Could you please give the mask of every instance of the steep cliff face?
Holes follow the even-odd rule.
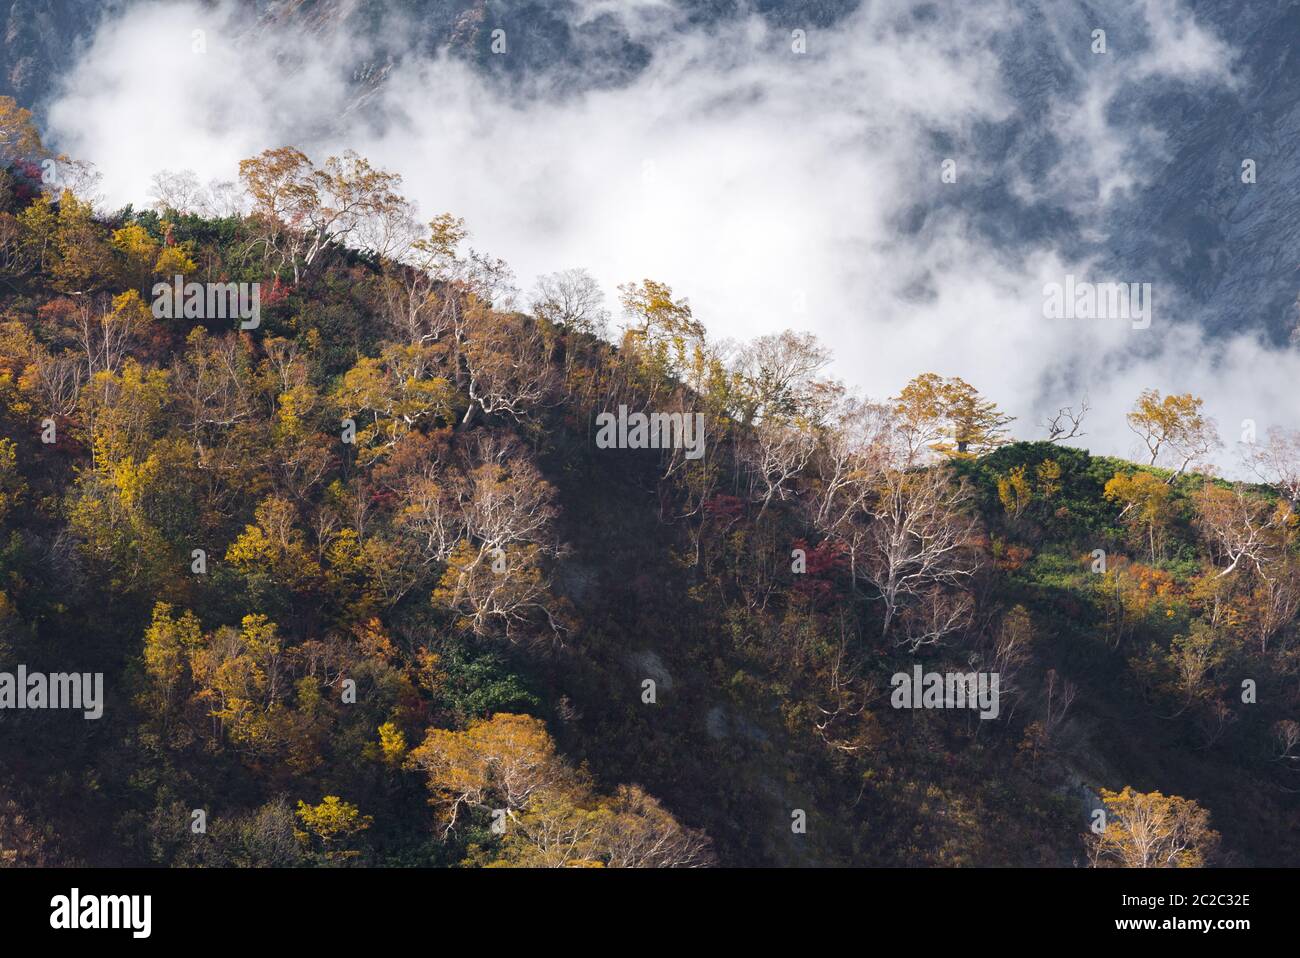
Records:
[[[1296,324],[1298,199],[1295,189],[1300,138],[1300,56],[1292,39],[1300,27],[1300,4],[1284,3],[1268,6],[1196,2],[1182,5],[1203,29],[1226,45],[1230,62],[1225,76],[1178,78],[1152,71],[1151,27],[1140,4],[1023,4],[997,40],[1001,80],[1015,107],[1006,121],[979,128],[967,143],[936,142],[936,151],[960,150],[972,166],[990,172],[980,189],[957,192],[928,208],[915,210],[899,228],[920,230],[943,219],[947,202],[962,209],[998,248],[1012,252],[1050,243],[1069,255],[1092,258],[1099,273],[1114,279],[1160,283],[1166,309],[1162,318],[1174,327],[1193,319],[1218,336],[1250,329],[1279,344],[1292,337]],[[1106,184],[1090,177],[1087,164],[1071,164],[1071,153],[1086,154],[1099,130],[1066,128],[1054,107],[1110,89],[1100,117],[1134,177],[1100,203]],[[1089,56],[1089,36],[1098,27],[1108,31],[1109,56]],[[1255,183],[1243,182],[1243,162],[1253,160]]]
[[[49,97],[59,76],[75,59],[79,46],[89,38],[101,17],[110,15],[121,5],[115,0],[102,3],[92,0],[0,0],[0,21],[3,25],[3,34],[0,38],[0,94],[11,96],[27,106],[40,104]]]
[[[1194,95],[1153,83],[1130,109],[1135,121],[1157,124],[1165,136],[1164,158],[1132,199],[1116,208],[1104,246],[1108,264],[1125,265],[1133,272],[1165,279],[1184,295],[1195,316],[1213,333],[1228,335],[1248,328],[1283,343],[1296,329],[1297,233],[1300,228],[1300,198],[1293,187],[1300,169],[1300,55],[1293,42],[1300,25],[1300,4],[1286,3],[1267,8],[1196,2],[1195,14],[1237,52],[1234,86]],[[1243,183],[1244,162],[1253,162],[1255,183]]]
[[[624,83],[650,63],[652,49],[632,35],[628,21],[615,7],[567,0],[399,0],[234,0],[247,9],[249,30],[275,29],[352,38],[365,53],[354,72],[360,80],[371,80],[387,66],[410,54],[429,55],[444,51],[476,62],[483,69],[516,80],[528,80],[533,90],[570,91]],[[12,95],[27,106],[39,107],[50,94],[52,85],[102,21],[134,6],[134,0],[51,0],[8,0],[0,3],[5,25],[4,43],[0,51],[0,95]],[[729,0],[681,0],[653,11],[654,21],[695,28],[742,14],[758,14],[780,27],[818,28],[833,24],[858,6],[858,0],[767,0],[754,4]],[[494,31],[501,30],[511,55],[501,57],[493,47]]]

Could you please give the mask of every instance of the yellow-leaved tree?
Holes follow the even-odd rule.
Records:
[[[915,458],[925,447],[951,458],[974,458],[985,454],[1008,442],[1006,426],[1015,418],[1003,414],[994,403],[983,398],[973,386],[958,377],[945,378],[933,373],[924,373],[912,379],[893,401],[900,432],[906,441],[910,457]]]
[[[12,97],[0,96],[0,159],[7,163],[26,158],[38,158],[46,154],[38,131],[32,119],[31,111],[18,105]]]
[[[1215,424],[1202,413],[1203,400],[1189,393],[1163,396],[1155,389],[1146,389],[1141,393],[1133,409],[1126,416],[1129,427],[1143,441],[1151,466],[1163,461],[1173,467],[1173,476],[1179,475],[1192,465],[1199,462],[1220,444]]]
[[[498,840],[490,845],[470,847],[470,862],[498,866],[541,867],[697,867],[713,863],[709,840],[703,833],[684,827],[653,798],[636,786],[620,786],[612,797],[597,793],[585,772],[570,765],[560,756],[543,722],[530,716],[501,713],[473,723],[464,732],[430,728],[423,743],[410,753],[406,766],[426,773],[432,802],[444,815],[444,835],[449,833],[474,811],[488,819]]]
[[[1117,473],[1107,482],[1104,491],[1104,498],[1121,506],[1120,518],[1138,541],[1145,539],[1150,552],[1151,561],[1155,562],[1162,546],[1165,532],[1172,519],[1169,486],[1150,472],[1137,471],[1131,474]]]
[[[1217,849],[1220,836],[1211,826],[1209,813],[1194,801],[1176,796],[1166,796],[1157,791],[1141,793],[1126,785],[1121,791],[1100,790],[1106,822],[1102,831],[1088,834],[1087,843],[1090,864],[1095,867],[1164,868],[1204,867],[1211,861]]]
[[[300,800],[297,806],[296,815],[305,828],[295,833],[299,841],[317,851],[328,861],[339,863],[360,857],[360,851],[345,847],[353,837],[369,828],[373,822],[372,816],[362,814],[357,806],[334,795],[326,795],[320,803],[314,806]]]

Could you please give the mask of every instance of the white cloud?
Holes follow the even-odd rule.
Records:
[[[145,201],[150,176],[161,168],[192,168],[204,177],[232,178],[239,159],[290,142],[318,156],[350,147],[404,175],[406,191],[427,215],[447,209],[468,219],[476,245],[508,260],[527,287],[536,275],[575,265],[589,268],[607,287],[648,276],[670,283],[717,337],[742,338],[790,327],[812,329],[836,350],[836,374],[876,397],[890,395],[921,370],[965,377],[1022,419],[1016,433],[1031,438],[1042,415],[1089,392],[1094,409],[1084,445],[1119,455],[1132,450],[1122,415],[1143,386],[1203,394],[1229,434],[1243,417],[1266,424],[1294,410],[1279,384],[1297,381],[1300,359],[1269,350],[1248,337],[1206,344],[1195,326],[1175,322],[1179,307],[1157,277],[1112,277],[1157,283],[1156,319],[1148,331],[1113,322],[1048,321],[1042,315],[1042,285],[1088,269],[1047,245],[1011,256],[992,247],[958,205],[947,204],[917,233],[899,228],[909,210],[1008,172],[958,157],[958,184],[941,184],[933,136],[969,146],[974,128],[1010,117],[1019,107],[1003,86],[995,42],[1021,23],[1018,7],[1004,1],[934,6],[918,20],[902,2],[874,3],[834,29],[809,30],[807,55],[793,54],[788,33],[751,18],[703,31],[663,35],[656,25],[675,21],[666,3],[638,3],[629,16],[638,36],[654,48],[653,64],[629,86],[562,99],[509,97],[457,60],[407,58],[361,110],[337,67],[346,38],[312,35],[277,50],[268,31],[248,30],[230,7],[139,5],[103,28],[49,114],[58,145],[101,166],[104,192],[117,204]],[[1046,182],[1015,184],[1024,196],[1053,196],[1085,218],[1124,198],[1160,146],[1158,130],[1113,127],[1108,109],[1130,80],[1156,76],[1206,83],[1231,83],[1230,52],[1168,0],[1149,0],[1143,10],[1150,29],[1142,67],[1128,75],[1081,64],[1084,96],[1056,98],[1050,114],[1063,146],[1061,162]],[[191,30],[207,30],[208,53],[191,54]],[[586,18],[620,8],[594,0],[581,5]],[[1042,40],[1086,44],[1087,30]]]

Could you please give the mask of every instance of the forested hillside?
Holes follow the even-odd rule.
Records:
[[[138,207],[97,213],[87,169],[47,153],[25,112],[0,101],[0,137],[8,158],[0,194],[0,671],[104,673],[102,718],[54,708],[0,709],[0,864],[217,865],[1281,865],[1300,859],[1300,672],[1296,642],[1300,587],[1300,441],[1295,433],[1241,436],[1250,484],[1209,477],[1205,465],[1223,444],[1200,401],[1160,383],[1136,398],[1129,418],[1143,462],[1089,456],[1085,407],[1045,412],[1046,426],[1010,420],[956,370],[918,374],[898,396],[865,399],[828,377],[829,353],[800,331],[719,344],[667,279],[629,279],[612,309],[580,268],[545,278],[528,295],[452,214],[421,218],[402,196],[400,179],[355,155],[313,159],[287,146],[247,159],[224,186],[165,174]],[[998,713],[896,706],[892,678],[914,669],[998,675]],[[701,445],[600,441],[603,418],[644,413],[702,424]],[[213,314],[216,283],[233,308]]]

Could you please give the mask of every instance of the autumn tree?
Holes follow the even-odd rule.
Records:
[[[1155,389],[1146,389],[1141,393],[1133,410],[1126,415],[1129,427],[1142,441],[1149,456],[1148,465],[1155,465],[1159,462],[1168,462],[1173,468],[1173,476],[1181,475],[1189,466],[1199,462],[1221,444],[1214,422],[1202,414],[1203,400],[1188,393],[1163,396]]]
[[[299,524],[298,512],[294,504],[280,497],[270,496],[257,505],[255,522],[246,526],[244,530],[226,550],[225,561],[247,578],[254,591],[261,594],[272,585],[293,591],[307,592],[320,576],[320,567],[310,552],[306,536]]]
[[[620,785],[612,798],[593,795],[564,796],[547,793],[536,797],[519,816],[514,828],[507,828],[493,866],[530,867],[691,868],[709,866],[713,861],[709,840],[703,833],[683,827],[657,800],[637,786]]]
[[[14,264],[18,272],[29,268],[43,271],[51,271],[57,262],[58,250],[56,239],[59,217],[53,198],[42,192],[16,216],[16,223],[20,230],[20,236],[15,239]]]
[[[446,377],[437,374],[437,354],[431,345],[395,345],[386,346],[379,357],[362,357],[342,378],[331,397],[343,418],[353,420],[356,428],[355,441],[361,461],[368,462],[389,452],[401,438],[422,423],[431,421],[452,422],[459,404],[455,388]]]
[[[701,345],[705,336],[704,326],[695,318],[688,300],[674,298],[672,289],[667,285],[647,278],[641,283],[628,283],[619,286],[621,304],[629,322],[625,334],[625,341],[641,358],[643,368],[652,379],[675,375],[687,365],[693,351]]]
[[[143,662],[153,690],[153,704],[161,715],[167,715],[178,703],[185,692],[190,670],[190,660],[203,646],[203,634],[199,619],[187,610],[178,617],[173,614],[173,606],[158,601],[154,606],[151,623],[144,635]]]
[[[192,274],[199,268],[190,254],[189,244],[182,245],[171,243],[165,243],[160,249],[152,270],[156,276],[166,280],[171,280],[178,275],[184,277]]]
[[[401,179],[399,175],[375,168],[356,153],[348,150],[340,157],[330,157],[318,169],[303,152],[289,147],[267,150],[240,163],[240,178],[253,203],[252,216],[263,226],[257,242],[268,252],[278,254],[279,264],[291,267],[296,285],[303,269],[309,269],[322,251],[331,244],[340,244],[405,203],[396,191]]]
[[[586,775],[561,759],[542,721],[529,716],[501,713],[488,720],[475,721],[464,732],[430,728],[423,743],[410,753],[407,765],[426,774],[432,802],[443,811],[445,836],[455,829],[468,811],[494,815],[501,820],[502,838],[496,855],[483,854],[486,863],[528,867],[696,867],[713,862],[708,839],[701,833],[682,827],[657,801],[635,786],[620,786],[611,798],[596,793]]]
[[[674,298],[671,287],[647,278],[641,283],[630,283],[619,286],[620,300],[632,324],[631,329],[638,340],[646,343],[679,340],[683,342],[702,337],[704,332],[702,325],[694,318],[688,300]]]
[[[39,158],[46,155],[39,133],[32,119],[31,111],[19,106],[12,97],[0,96],[0,159],[6,164],[11,164],[17,160]]]
[[[1105,571],[1095,579],[1095,589],[1104,613],[1106,631],[1111,645],[1117,649],[1131,636],[1154,619],[1171,617],[1184,596],[1177,582],[1168,572],[1130,560],[1123,556],[1111,556],[1107,559]],[[1093,562],[1089,555],[1085,561]]]
[[[1093,867],[1161,868],[1166,867],[1203,867],[1212,861],[1219,843],[1219,835],[1211,827],[1209,813],[1194,801],[1176,796],[1166,796],[1157,791],[1141,794],[1128,785],[1118,792],[1102,789],[1100,793],[1105,813],[1105,827],[1099,834],[1092,833],[1087,836],[1088,858]]]
[[[0,869],[20,867],[54,867],[59,863],[47,830],[29,816],[4,790],[0,790]]]
[[[292,738],[287,699],[292,688],[288,679],[283,642],[277,626],[262,614],[245,616],[239,629],[224,627],[217,629],[191,657],[191,670],[198,689],[197,697],[205,706],[220,732],[237,750],[254,757],[267,757],[280,753]]]
[[[250,497],[266,496],[274,479],[272,463],[283,464],[300,453],[300,437],[285,430],[268,429],[264,419],[268,402],[266,378],[260,378],[249,339],[232,332],[214,337],[199,325],[187,335],[185,352],[174,357],[169,369],[174,422],[193,447],[197,473],[197,486],[205,524],[215,527],[232,517]]]
[[[999,499],[1007,515],[1014,520],[1021,517],[1032,501],[1033,497],[1033,488],[1027,476],[1027,466],[1021,465],[1012,468],[1007,474],[999,476],[996,481]]]
[[[370,827],[374,820],[371,816],[362,814],[357,806],[334,795],[326,795],[320,803],[313,806],[300,799],[295,814],[304,827],[298,834],[299,840],[318,850],[326,860],[335,863],[342,863],[360,857],[360,851],[346,847],[357,835]]]
[[[467,809],[490,809],[494,800],[509,814],[517,815],[538,792],[562,790],[572,785],[575,773],[558,757],[554,744],[540,719],[522,715],[500,714],[488,720],[474,722],[463,732],[430,728],[423,742],[409,753],[408,766],[426,773],[433,801],[442,809],[446,819],[444,835],[454,829]]]
[[[333,461],[332,445],[333,437],[323,432],[319,425],[319,417],[326,407],[326,401],[310,383],[304,381],[279,394],[270,434],[277,453],[276,468],[282,487],[298,500],[305,500],[324,478]]]
[[[503,414],[519,422],[551,401],[559,385],[559,373],[549,360],[549,344],[540,323],[533,319],[500,313],[476,302],[471,314],[471,333],[464,338],[460,351],[464,361],[465,388],[471,401],[464,417],[464,424],[470,423],[477,412],[486,415]]]
[[[0,522],[2,522],[21,501],[26,491],[26,484],[18,468],[17,445],[10,439],[0,437]]]
[[[1118,473],[1107,482],[1104,491],[1105,500],[1117,503],[1121,508],[1119,519],[1126,524],[1134,536],[1145,538],[1153,563],[1162,548],[1165,533],[1171,520],[1169,486],[1150,472],[1137,471],[1130,474]]]
[[[1062,469],[1059,463],[1052,459],[1045,459],[1039,463],[1035,470],[1035,475],[1038,495],[1044,500],[1049,502],[1061,492]]]
[[[1214,680],[1216,669],[1226,661],[1228,651],[1220,630],[1197,618],[1186,632],[1174,636],[1167,650],[1152,646],[1144,657],[1135,659],[1131,664],[1136,674],[1157,694],[1174,708],[1173,716],[1180,715],[1194,707],[1218,705],[1217,696],[1219,690]]]
[[[392,721],[383,723],[378,729],[380,750],[384,762],[392,766],[399,766],[405,761],[408,750],[407,740],[402,730]]]
[[[56,256],[51,268],[52,277],[57,288],[64,292],[78,295],[101,289],[108,285],[116,273],[115,264],[106,229],[95,220],[91,204],[76,197],[71,191],[65,190],[60,198],[53,240]]]
[[[160,244],[141,226],[133,223],[116,230],[111,235],[110,244],[121,260],[120,283],[123,288],[144,291],[150,284],[158,256]]]
[[[908,446],[914,457],[925,447],[951,458],[976,458],[1008,442],[1006,427],[1013,419],[1000,411],[994,403],[983,398],[974,387],[958,377],[944,378],[931,372],[913,378],[893,401],[901,432],[908,439]]]
[[[178,547],[194,530],[193,496],[187,486],[192,473],[191,453],[184,443],[161,436],[166,408],[166,372],[142,368],[133,358],[124,363],[120,374],[99,371],[83,391],[81,407],[84,419],[90,424],[92,464],[80,477],[69,503],[69,525],[84,554],[103,564],[117,588],[162,587],[182,573]]]

